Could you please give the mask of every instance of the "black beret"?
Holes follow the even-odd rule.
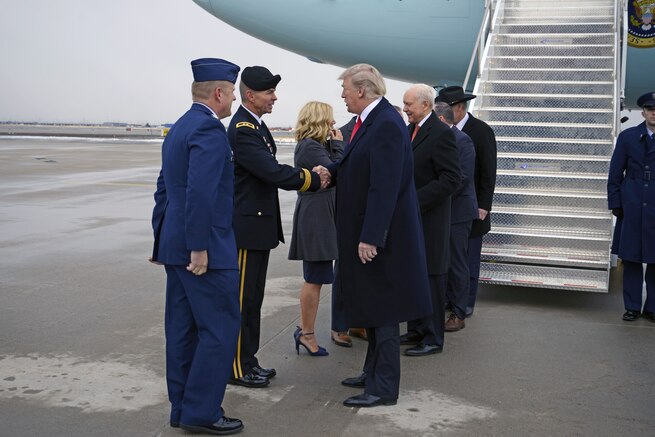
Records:
[[[260,66],[251,66],[244,69],[241,75],[241,81],[249,88],[255,91],[264,91],[272,88],[276,88],[281,79],[281,75],[273,75],[267,68]]]

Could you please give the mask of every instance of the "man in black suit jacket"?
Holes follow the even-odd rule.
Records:
[[[433,308],[433,316],[408,321],[408,333],[401,337],[401,341],[406,344],[418,342],[417,346],[405,350],[405,356],[424,356],[442,351],[444,342],[444,330],[446,282],[449,263],[449,246],[451,211],[451,196],[460,186],[461,174],[455,136],[449,127],[438,119],[432,110],[435,93],[433,88],[424,84],[412,85],[405,93],[403,100],[405,112],[410,123],[409,129],[414,160],[414,179],[420,206]]]
[[[273,137],[261,118],[264,114],[272,112],[273,103],[277,100],[274,90],[281,79],[279,75],[274,76],[263,66],[246,67],[241,75],[240,90],[242,104],[233,117],[227,131],[235,162],[234,212],[233,223],[236,239],[240,276],[241,328],[230,383],[253,388],[265,387],[276,374],[275,370],[261,367],[255,355],[259,347],[261,310],[270,251],[284,240],[277,189],[305,191],[315,191],[321,187],[320,175],[303,168],[296,168],[278,163],[275,157],[276,147]]]
[[[464,93],[463,88],[459,86],[450,86],[440,90],[437,101],[441,101],[449,104],[453,110],[455,126],[468,135],[473,141],[475,147],[476,157],[474,179],[479,215],[478,219],[474,220],[469,240],[469,262],[470,278],[469,299],[466,311],[466,317],[470,317],[473,313],[478,289],[478,282],[480,267],[480,257],[482,245],[482,237],[490,231],[491,225],[491,210],[496,178],[496,163],[497,149],[495,135],[491,127],[483,121],[476,118],[467,111],[467,101],[474,99],[475,95]]]

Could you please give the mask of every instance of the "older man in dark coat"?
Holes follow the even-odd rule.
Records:
[[[399,114],[384,97],[387,88],[378,70],[368,64],[358,64],[346,70],[340,77],[343,81],[342,95],[349,112],[360,115],[341,161],[327,168],[337,186],[337,233],[339,252],[339,269],[335,280],[345,306],[346,318],[350,325],[366,327],[369,341],[363,377],[353,378],[357,382],[349,385],[364,388],[364,393],[346,399],[343,405],[355,407],[370,407],[396,404],[399,392],[400,366],[399,323],[429,315],[432,311],[418,201],[414,185],[412,152],[407,128]]]
[[[625,311],[623,321],[635,321],[641,316],[655,323],[655,209],[655,190],[651,181],[655,165],[655,92],[651,92],[641,96],[636,103],[643,109],[642,115],[646,120],[639,125],[625,130],[619,135],[610,165],[608,180],[608,208],[620,219],[617,223],[617,231],[621,233],[618,242],[618,255],[623,261],[623,292]],[[645,277],[647,296],[642,308],[642,291],[644,279],[643,264],[647,264]]]
[[[444,344],[444,330],[446,283],[449,264],[449,245],[451,210],[451,196],[459,188],[461,177],[459,159],[453,131],[445,124],[439,120],[432,110],[435,93],[433,88],[424,84],[415,84],[406,91],[403,98],[404,110],[410,123],[409,130],[411,135],[414,163],[414,179],[420,206],[433,308],[433,315],[422,319],[408,321],[408,333],[401,337],[401,344],[419,343],[403,352],[409,356],[424,356],[441,352]]]

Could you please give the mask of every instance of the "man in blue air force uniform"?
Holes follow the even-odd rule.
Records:
[[[167,386],[171,404],[170,425],[191,431],[218,434],[232,434],[244,428],[241,420],[225,417],[221,407],[237,341],[240,318],[239,308],[237,252],[232,225],[234,171],[230,147],[220,118],[230,116],[234,95],[234,85],[240,67],[225,60],[205,58],[193,61],[192,107],[174,124],[162,145],[162,166],[157,183],[152,221],[155,237],[152,262],[165,265],[167,276],[165,318]]]
[[[641,316],[650,321],[655,323],[655,187],[654,183],[655,177],[655,91],[640,96],[636,104],[641,107],[645,121],[639,125],[625,130],[619,134],[610,165],[608,180],[608,207],[618,219],[616,232],[620,232],[618,243],[618,256],[623,262],[623,292],[625,311],[623,321],[635,321]],[[643,264],[647,264],[645,278],[647,294],[642,313]]]
[[[259,349],[261,312],[270,250],[284,241],[277,190],[281,188],[286,190],[315,191],[321,187],[320,176],[307,169],[293,167],[278,163],[275,156],[277,149],[272,136],[262,118],[264,114],[270,113],[277,98],[275,92],[281,77],[260,66],[244,68],[239,87],[242,103],[232,119],[227,131],[235,160],[235,186],[234,227],[237,245],[240,275],[241,329],[229,383],[252,388],[266,387],[276,374],[275,369],[262,367],[255,355]]]

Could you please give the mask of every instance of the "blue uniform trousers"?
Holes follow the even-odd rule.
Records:
[[[171,421],[192,425],[205,425],[215,423],[224,415],[221,406],[236,347],[240,321],[238,294],[238,270],[209,270],[199,277],[187,271],[185,266],[174,266],[166,265],[167,280],[165,318],[166,352],[166,373],[169,399],[171,403]]]
[[[364,371],[366,374],[365,393],[387,399],[397,399],[399,394],[400,374],[400,355],[399,324],[393,325],[366,329],[368,340],[368,347],[364,367]]]
[[[480,268],[480,263],[482,244],[482,236],[469,238],[468,256],[470,281],[468,302],[467,307],[467,311],[472,312],[476,301],[478,290],[478,284]]]
[[[641,262],[631,262],[623,260],[623,296],[625,309],[641,312],[642,308],[642,294],[644,278],[643,265]],[[643,306],[643,311],[648,312],[655,312],[655,264],[647,264],[645,278],[647,294],[646,301]]]
[[[459,319],[464,319],[466,315],[466,307],[469,306],[469,292],[471,285],[468,250],[469,248],[469,236],[471,229],[472,221],[453,224],[451,224],[450,237],[450,263],[448,277],[446,296],[446,300],[451,306],[453,311]]]

